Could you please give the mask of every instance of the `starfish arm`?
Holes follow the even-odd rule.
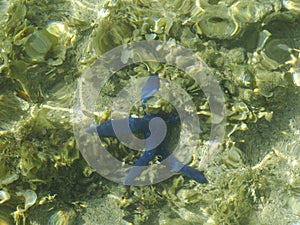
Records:
[[[165,165],[175,172],[179,172],[188,177],[194,180],[199,183],[207,183],[207,180],[203,174],[199,171],[189,166],[182,163],[176,159],[173,155],[169,155],[167,159],[165,161]]]
[[[179,172],[188,177],[194,180],[199,183],[206,183],[208,182],[204,175],[199,171],[195,169],[194,168],[187,165],[185,165],[177,172]]]
[[[150,161],[152,161],[157,154],[157,149],[159,148],[152,148],[148,147],[152,145],[152,143],[150,143],[152,140],[148,138],[151,134],[149,130],[148,130],[144,132],[144,135],[146,139],[146,149],[142,156],[140,157],[134,165],[134,166],[128,173],[125,178],[124,185],[126,186],[130,186],[136,178],[138,178],[143,171],[144,171],[146,165],[147,166],[148,165]]]
[[[144,133],[148,128],[148,121],[147,121],[142,118],[125,118],[127,119],[114,120],[110,120],[106,121],[102,124],[92,127],[86,129],[87,132],[91,134],[96,133],[97,133],[99,137],[116,137],[116,135],[114,129],[113,124],[120,129],[119,134],[120,135],[125,135],[129,132],[127,131],[129,130],[125,129],[124,123],[129,123],[129,126],[131,130],[131,132],[135,133],[140,132]]]
[[[133,167],[128,173],[125,178],[125,180],[123,184],[126,186],[128,186],[132,185],[133,181],[140,176],[140,174],[144,171],[145,167],[143,166],[147,166],[150,161],[155,157],[156,153],[156,149],[152,149],[154,150],[146,150],[144,153],[138,160]]]
[[[156,92],[157,92],[160,86],[159,79],[157,75],[153,74],[151,74],[148,79],[144,85],[142,89],[141,96],[142,106],[145,110],[146,107],[145,104],[149,99],[153,97],[152,95]]]

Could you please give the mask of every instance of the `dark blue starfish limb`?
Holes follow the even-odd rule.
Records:
[[[91,127],[86,129],[87,132],[91,134],[93,133],[97,133],[99,137],[116,137],[116,134],[114,128],[115,127],[118,127],[119,132],[118,135],[126,135],[128,132],[124,125],[129,123],[129,126],[131,130],[131,132],[136,133],[142,133],[146,132],[147,129],[148,131],[148,124],[149,122],[143,118],[125,118],[127,119],[113,120],[109,120],[95,127]],[[113,125],[114,122],[114,126]]]
[[[194,180],[199,183],[207,183],[207,180],[203,174],[199,171],[189,166],[182,163],[178,160],[168,151],[162,148],[159,148],[159,147],[152,150],[146,150],[145,152],[134,165],[134,167],[130,170],[125,179],[124,185],[127,186],[140,176],[144,169],[142,166],[147,166],[150,161],[154,159],[154,157],[158,155],[161,157],[160,161],[163,161],[165,166],[174,172],[178,172],[187,177]]]
[[[147,166],[149,162],[153,160],[156,155],[156,149],[152,149],[154,150],[146,150],[143,154],[137,161],[134,165],[134,166],[128,173],[125,178],[125,180],[123,184],[126,186],[130,186],[136,178],[138,178],[144,170],[144,167],[142,166]]]
[[[148,79],[144,85],[142,89],[141,98],[143,110],[144,109],[146,108],[145,104],[149,99],[153,97],[153,94],[159,90],[160,85],[158,76],[154,74],[151,74]]]
[[[142,156],[140,157],[134,165],[134,166],[128,173],[125,178],[125,180],[123,184],[126,186],[131,185],[134,180],[140,176],[144,169],[143,165],[144,166],[146,166],[148,165],[150,161],[152,161],[157,154],[157,149],[159,148],[153,148],[153,149],[149,146],[152,146],[153,139],[148,138],[151,134],[149,130],[148,130],[144,132],[144,138],[146,138],[146,149]]]
[[[204,175],[199,171],[195,169],[194,168],[187,165],[184,165],[178,172],[182,173],[185,176],[189,177],[189,178],[194,180],[199,183],[206,183],[208,182]]]
[[[178,172],[184,175],[185,176],[190,178],[194,180],[199,183],[207,183],[207,180],[203,174],[199,171],[189,166],[182,163],[177,159],[170,153],[167,151],[159,151],[163,153],[162,158],[162,160],[166,159],[164,162],[164,163],[170,170],[174,172]]]

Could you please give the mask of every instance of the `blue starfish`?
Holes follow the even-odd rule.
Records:
[[[131,118],[131,117],[124,119],[114,120],[114,124],[121,124],[128,123],[130,128],[133,133],[142,133],[146,139],[146,149],[142,156],[138,159],[134,166],[128,173],[125,178],[124,185],[128,186],[137,178],[138,178],[143,171],[143,166],[147,166],[157,155],[161,161],[167,158],[165,165],[172,171],[179,172],[188,177],[194,180],[199,183],[206,183],[207,181],[204,175],[199,171],[187,165],[185,165],[176,159],[167,149],[165,140],[154,148],[150,146],[154,145],[147,139],[150,135],[149,122],[158,115],[150,114],[146,114],[145,111],[147,101],[152,98],[154,93],[159,90],[160,85],[158,75],[151,74],[142,89],[141,98],[142,106],[144,110],[144,118]],[[105,122],[93,128],[87,128],[87,133],[92,133],[97,132],[99,137],[115,137],[117,136],[114,131],[112,123],[112,119]],[[172,115],[164,120],[167,126],[167,130],[174,126],[178,125],[181,122],[177,115],[176,116]],[[118,135],[124,135],[128,132],[125,128],[122,132],[122,128],[118,133]]]

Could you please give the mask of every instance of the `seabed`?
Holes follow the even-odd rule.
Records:
[[[82,224],[169,225],[173,224],[238,225],[296,225],[300,223],[300,2],[296,0],[249,0],[245,1],[225,0],[164,0],[160,1],[132,0],[99,1],[61,0],[1,0],[0,5],[0,225],[23,224],[45,225]],[[153,73],[177,84],[190,95],[195,104],[202,132],[197,140],[190,141],[190,147],[196,147],[188,165],[204,172],[208,184],[200,184],[179,174],[160,183],[147,186],[125,188],[100,176],[83,158],[75,139],[73,129],[74,104],[78,91],[78,80],[93,63],[109,50],[121,45],[144,40],[156,40],[173,45],[179,45],[190,50],[202,59],[218,82],[224,94],[226,113],[226,132],[218,151],[208,152],[212,116],[207,98],[193,79],[183,72],[169,65],[155,62],[136,63],[117,72],[107,84],[98,97],[94,112],[86,113],[100,123],[110,118],[112,113],[110,107],[119,91],[133,79],[148,76]],[[122,145],[115,138],[104,138],[103,143],[110,153],[124,163],[133,164],[139,156],[136,152]],[[172,114],[172,107],[165,101],[154,99],[147,103],[147,113]],[[138,103],[131,111],[131,115],[139,115],[141,111]]]

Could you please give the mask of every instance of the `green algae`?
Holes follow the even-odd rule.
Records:
[[[299,49],[300,41],[293,27],[298,24],[299,10],[282,5],[280,1],[250,1],[246,3],[234,1],[177,1],[173,2],[165,1],[115,1],[98,4],[82,2],[84,10],[70,1],[11,1],[6,13],[1,10],[0,53],[0,187],[12,196],[0,206],[0,221],[10,224],[13,219],[15,224],[75,223],[75,218],[88,224],[107,223],[111,219],[105,221],[91,217],[91,212],[99,211],[104,215],[112,210],[118,223],[130,222],[134,224],[271,224],[291,224],[299,221],[299,128],[299,87],[294,86],[289,70],[294,65],[284,63],[291,59],[292,49]],[[119,187],[100,177],[86,164],[75,144],[70,119],[77,79],[83,71],[93,63],[97,57],[116,46],[134,41],[152,40],[173,41],[196,52],[211,69],[218,80],[226,98],[227,122],[227,132],[222,149],[215,158],[214,163],[203,168],[209,183],[201,185],[178,175],[162,183],[148,187],[134,187],[122,194]],[[202,158],[210,126],[210,113],[206,98],[192,79],[168,65],[146,62],[118,72],[114,81],[108,84],[99,99],[98,111],[104,111],[120,88],[127,85],[131,76],[141,77],[153,73],[176,82],[191,95],[199,110],[199,116],[204,132],[192,163],[197,169]],[[123,160],[133,164],[138,156],[131,154],[115,140],[107,139],[107,145]],[[172,109],[165,101],[148,102],[147,112],[171,113]],[[38,200],[28,208],[24,207],[26,199],[18,194],[28,190],[35,191]],[[100,208],[92,200],[96,197],[104,201]],[[16,94],[21,91],[30,97],[21,98]],[[132,112],[139,113],[138,107]],[[53,21],[59,25],[53,27]],[[115,202],[109,204],[111,198]],[[249,32],[252,39],[248,40]]]

